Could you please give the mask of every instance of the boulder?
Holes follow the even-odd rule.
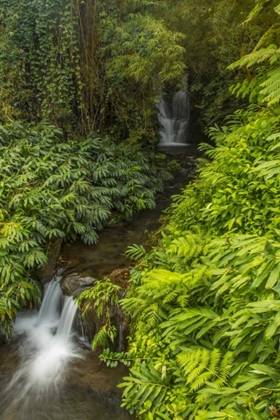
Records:
[[[75,296],[75,298],[81,293],[85,290],[90,288],[94,283],[97,279],[90,277],[82,277],[76,273],[75,273],[68,275],[64,278],[61,281],[61,287],[63,294],[70,296],[76,295]]]

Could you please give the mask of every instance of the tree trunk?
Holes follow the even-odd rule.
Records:
[[[52,242],[49,246],[48,258],[48,262],[43,272],[41,283],[43,285],[52,280],[53,276],[54,276],[57,264],[58,259],[60,255],[62,240],[61,238],[58,238]]]

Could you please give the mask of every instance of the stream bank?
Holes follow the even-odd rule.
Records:
[[[193,177],[196,164],[196,155],[185,156],[181,169],[174,174],[173,180],[169,181],[166,186],[164,191],[158,195],[156,208],[152,210],[144,210],[133,217],[132,221],[121,223],[117,226],[107,227],[99,234],[99,241],[97,245],[85,245],[84,243],[77,241],[71,244],[64,244],[61,253],[62,260],[67,263],[67,267],[64,273],[65,278],[68,274],[77,273],[81,276],[87,276],[99,279],[110,274],[113,270],[128,267],[130,263],[129,259],[125,257],[125,252],[128,246],[135,244],[143,244],[147,241],[149,233],[157,230],[160,226],[159,218],[163,211],[168,208],[172,201],[172,196],[180,193],[182,189]]]
[[[26,378],[17,375],[21,365],[24,349],[23,341],[19,336],[15,336],[5,344],[0,344],[0,420],[89,420],[93,419],[104,420],[127,420],[132,418],[125,410],[120,409],[121,393],[116,386],[127,372],[125,367],[121,366],[115,369],[111,369],[100,363],[97,355],[83,348],[79,348],[79,357],[70,360],[65,369],[63,381],[40,394],[28,395],[23,399],[19,399],[18,395]],[[166,187],[165,192],[159,195],[156,209],[143,211],[135,217],[132,221],[108,228],[101,232],[98,245],[88,246],[78,242],[63,246],[61,255],[63,260],[69,262],[64,275],[76,273],[100,279],[114,270],[126,267],[130,264],[124,254],[128,246],[135,243],[142,244],[148,239],[148,233],[159,228],[159,216],[170,204],[172,195],[178,194],[192,176],[195,166],[195,157],[187,157],[185,166]],[[14,388],[8,388],[12,377],[15,384]]]

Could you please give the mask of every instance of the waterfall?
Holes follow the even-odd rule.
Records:
[[[37,321],[37,325],[47,324],[48,325],[55,324],[59,321],[61,307],[62,293],[60,286],[61,276],[60,278],[53,280],[45,285],[44,298],[40,309],[38,314]]]
[[[171,96],[172,97],[166,95],[162,97],[158,105],[159,112],[158,117],[160,123],[162,127],[160,131],[160,140],[159,147],[172,146],[183,146],[187,145],[188,125],[189,127],[190,112],[189,97],[186,90],[183,88]]]
[[[71,330],[71,329],[75,314],[76,314],[77,306],[73,300],[74,299],[70,296],[65,296],[65,299],[63,309],[55,337],[55,340],[63,341],[67,344]]]
[[[36,401],[36,404],[42,404],[46,400],[47,396],[53,398],[57,395],[59,387],[65,378],[68,362],[74,358],[81,358],[80,351],[71,339],[71,328],[77,310],[77,306],[72,297],[65,296],[62,311],[59,318],[59,311],[63,297],[60,286],[59,280],[52,280],[47,286],[41,307],[38,313],[30,316],[20,315],[16,321],[15,326],[15,333],[21,336],[20,346],[21,362],[16,372],[7,387],[2,403],[5,407],[5,411],[9,419],[9,412],[17,413],[16,419],[28,419],[28,412]]]

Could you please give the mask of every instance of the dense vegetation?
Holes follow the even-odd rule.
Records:
[[[182,79],[185,69],[183,60],[184,48],[178,43],[182,36],[175,31],[170,30],[160,21],[147,12],[150,1],[133,0],[113,1],[93,0],[86,1],[64,0],[27,0],[20,2],[14,0],[1,2],[0,11],[2,18],[0,44],[0,61],[1,116],[4,122],[11,118],[17,118],[29,121],[39,121],[43,118],[61,127],[66,135],[74,132],[79,135],[87,135],[94,130],[102,134],[113,134],[114,140],[119,140],[153,142],[157,137],[157,131],[154,124],[156,113],[155,103],[158,99],[160,89],[166,82],[177,83]]]
[[[86,136],[94,130],[100,135],[111,134],[115,141],[154,143],[158,137],[158,127],[156,123],[156,104],[161,90],[175,89],[187,83],[192,99],[200,113],[204,130],[215,121],[219,121],[240,102],[229,95],[228,89],[230,85],[243,79],[244,71],[232,73],[226,71],[227,66],[254,48],[262,33],[276,23],[277,17],[272,7],[276,0],[264,3],[264,8],[260,17],[256,16],[243,25],[244,20],[254,5],[254,1],[203,0],[195,3],[191,0],[109,0],[90,0],[86,1],[70,0],[1,0],[0,9],[0,117],[4,123],[14,119],[39,122],[44,119],[61,128],[65,137],[74,132],[80,136]],[[245,76],[250,80],[251,76],[248,71]]]
[[[129,375],[123,379],[123,406],[144,420],[224,419],[263,420],[280,416],[280,373],[279,346],[280,322],[280,212],[279,203],[280,161],[279,157],[280,133],[279,0],[234,1],[152,0],[73,1],[59,0],[2,0],[0,7],[0,112],[1,116],[0,143],[1,178],[0,183],[0,320],[2,329],[9,334],[12,319],[19,308],[37,299],[40,295],[34,272],[46,264],[46,249],[55,239],[72,240],[80,237],[87,243],[97,242],[99,230],[107,224],[154,204],[155,195],[168,175],[156,165],[155,155],[143,150],[144,146],[154,144],[157,139],[156,104],[161,91],[187,85],[200,111],[205,130],[212,126],[209,132],[215,146],[202,145],[206,157],[201,159],[197,177],[174,202],[158,242],[149,253],[141,246],[134,246],[127,252],[137,263],[131,274],[129,294],[121,302],[121,308],[132,321],[128,352],[115,354],[106,349],[101,357],[111,367],[120,361],[130,365]],[[107,281],[98,283],[81,298],[95,299],[93,305],[100,316],[111,301],[117,305],[119,288]],[[113,340],[116,332],[108,314],[104,326],[93,342],[94,348]],[[229,115],[223,124],[213,126],[213,122],[220,122]]]
[[[207,154],[214,159],[200,169],[200,179],[185,189],[183,197],[178,197],[160,244],[148,254],[136,247],[129,252],[142,260],[132,272],[132,296],[123,301],[122,308],[134,318],[135,329],[132,335],[128,354],[120,357],[135,360],[128,377],[124,381],[124,405],[129,409],[136,410],[141,418],[154,419],[270,419],[270,406],[279,407],[279,328],[280,324],[279,311],[280,300],[279,293],[280,264],[279,255],[279,121],[269,112],[252,114],[249,110],[246,121],[235,121],[228,129],[228,133],[218,133],[219,147]],[[105,358],[116,357],[105,352]],[[265,132],[259,128],[260,123]]]
[[[128,351],[118,354],[106,349],[101,357],[110,366],[114,366],[119,360],[131,366],[129,374],[120,386],[124,389],[123,406],[144,420],[160,420],[207,419],[266,420],[280,417],[280,362],[279,358],[280,310],[280,188],[280,111],[279,24],[266,31],[254,50],[231,65],[231,69],[244,68],[251,75],[232,89],[238,97],[248,97],[249,105],[235,111],[221,128],[215,126],[209,131],[215,146],[201,145],[206,157],[200,160],[199,177],[185,189],[182,195],[175,197],[169,216],[169,221],[164,227],[157,245],[148,253],[143,246],[132,246],[127,253],[138,262],[131,274],[129,295],[121,301],[121,307],[131,319],[132,325]],[[265,1],[257,3],[249,18],[260,12]],[[279,5],[273,10],[280,15]]]
[[[174,28],[185,35],[181,43],[186,51],[185,62],[187,66],[188,86],[192,102],[197,110],[202,129],[208,134],[208,128],[216,122],[222,121],[224,117],[238,108],[245,107],[248,102],[239,100],[229,93],[229,87],[245,79],[249,82],[252,78],[251,69],[243,68],[234,73],[227,70],[227,66],[241,57],[251,52],[266,31],[270,30],[270,40],[266,39],[265,43],[273,43],[277,37],[273,39],[274,24],[277,28],[277,15],[273,9],[277,4],[277,0],[266,2],[251,0],[238,0],[234,1],[222,0],[201,0],[197,2],[190,0],[171,0],[164,2],[160,2],[161,6],[157,12],[164,20],[169,29]],[[251,13],[256,3],[258,10],[262,9],[261,14]]]
[[[46,253],[57,238],[67,241],[80,237],[86,243],[97,243],[99,231],[107,224],[130,216],[137,211],[154,206],[156,195],[169,175],[161,166],[153,150],[144,149],[147,144],[153,144],[157,137],[157,128],[154,123],[157,115],[156,103],[160,87],[166,82],[180,81],[186,68],[182,60],[184,49],[177,43],[181,35],[166,28],[163,23],[146,14],[145,2],[135,0],[105,2],[92,0],[88,2],[58,0],[4,1],[0,4],[0,117],[2,124],[0,128],[1,193],[0,198],[0,242],[1,260],[0,317],[1,329],[10,334],[12,321],[18,309],[40,299],[40,288],[36,280],[47,261]]]
[[[43,267],[47,261],[46,251],[58,237],[68,241],[79,238],[86,243],[90,244],[98,242],[98,232],[109,223],[115,223],[122,219],[128,219],[136,212],[145,208],[154,208],[156,193],[163,188],[164,181],[170,176],[166,169],[160,169],[160,164],[155,164],[156,158],[151,152],[142,151],[140,147],[120,145],[92,136],[80,142],[75,141],[61,142],[62,134],[60,130],[43,124],[33,128],[19,124],[13,124],[9,126],[0,126],[0,165],[2,169],[0,186],[1,190],[0,203],[0,268],[1,278],[0,301],[0,319],[2,327],[6,333],[10,332],[11,322],[18,309],[40,296],[39,285],[34,281],[35,271]]]

